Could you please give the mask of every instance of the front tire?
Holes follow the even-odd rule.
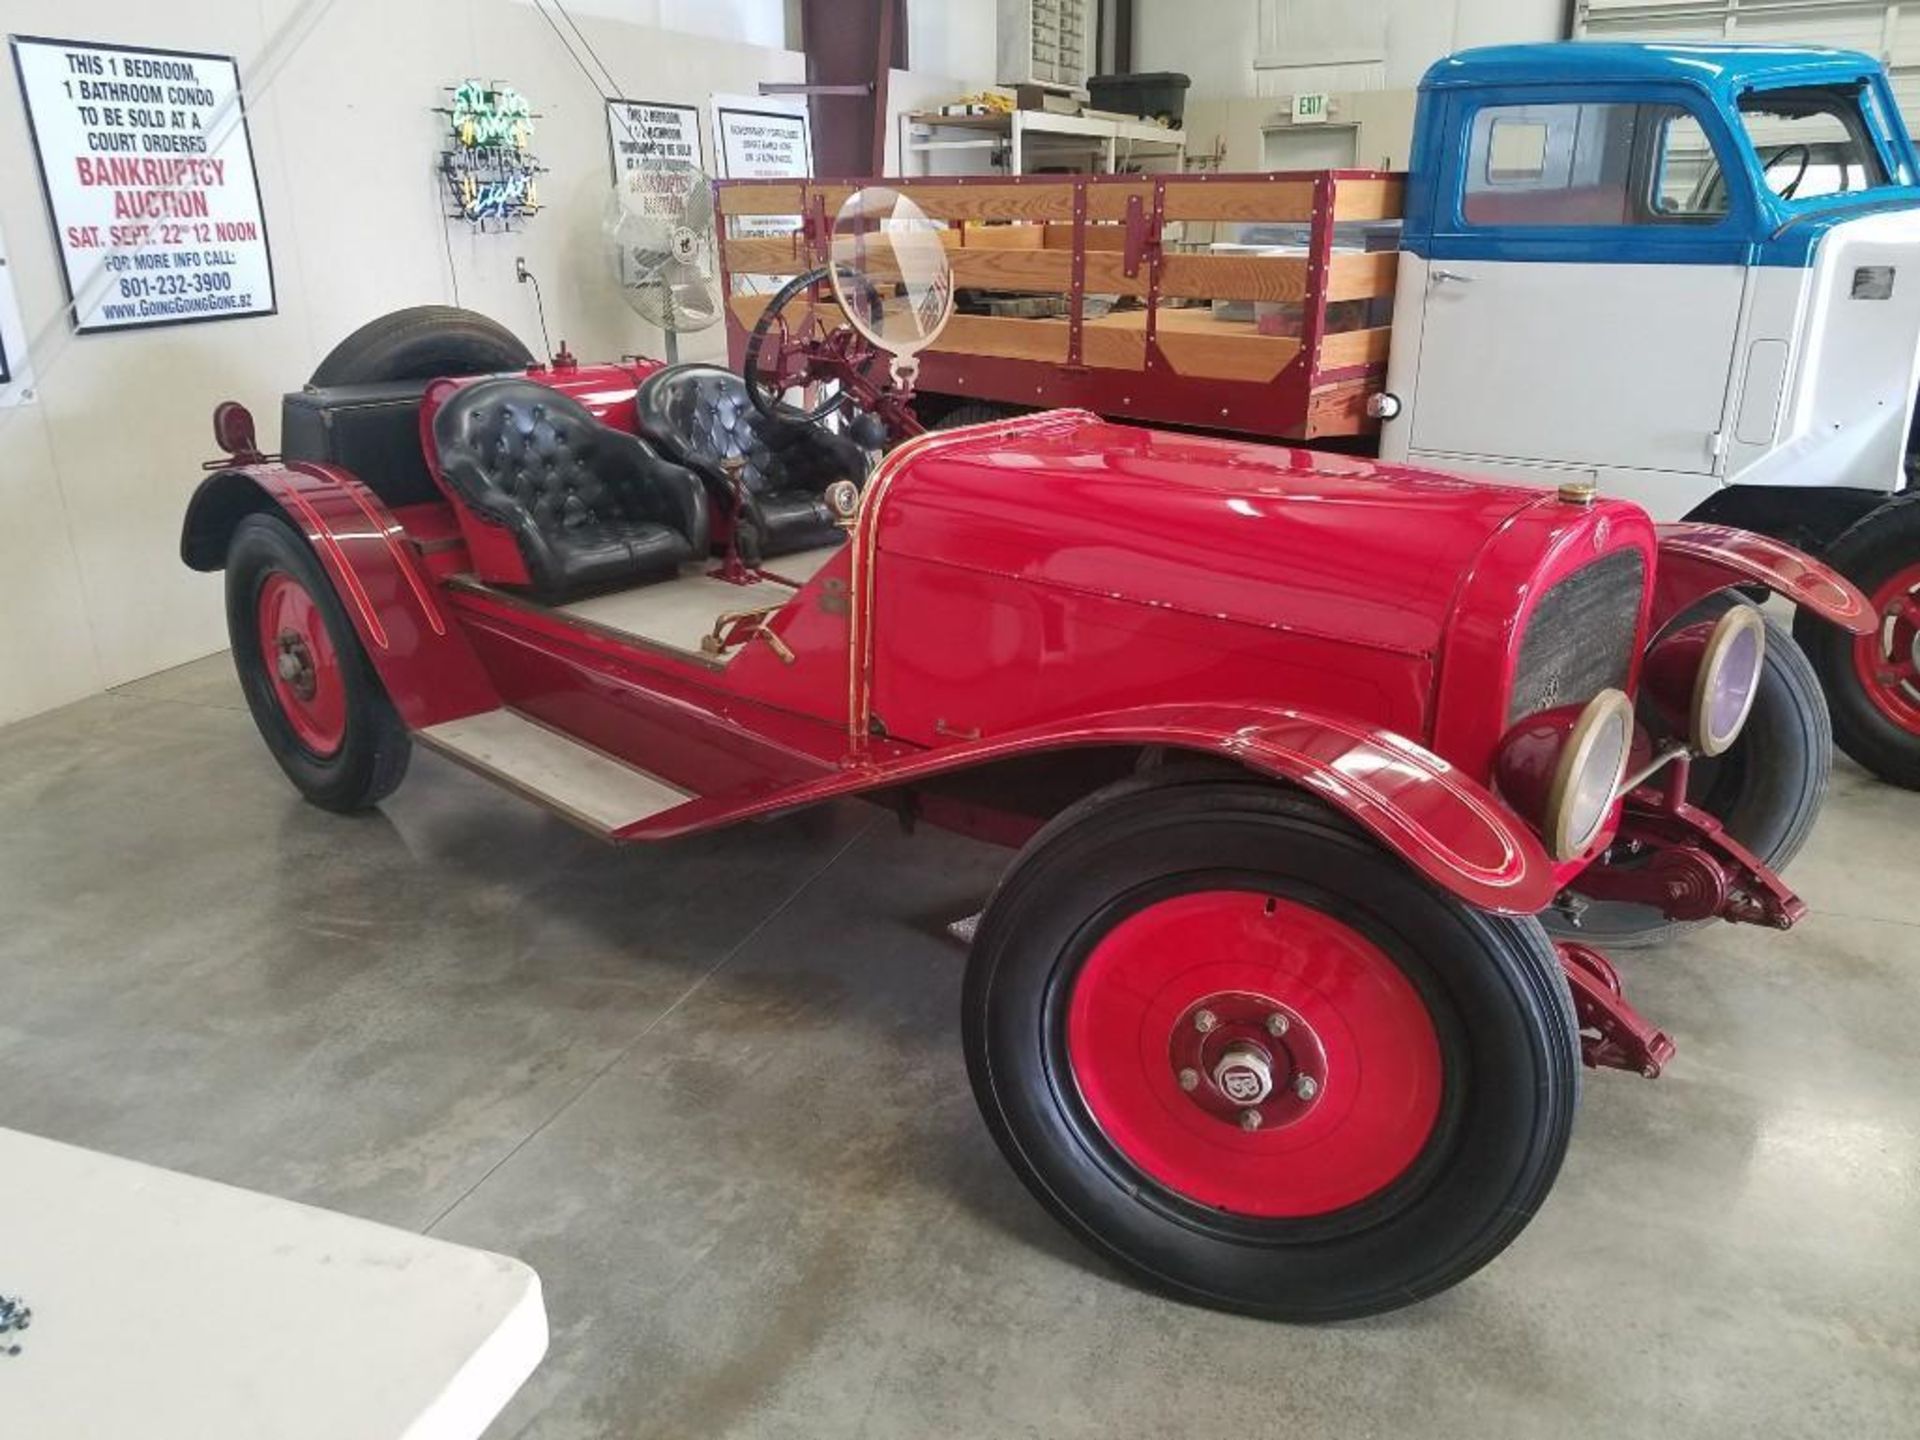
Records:
[[[1049,825],[1018,858],[983,914],[965,979],[964,1038],[975,1095],[1005,1157],[1043,1205],[1091,1247],[1159,1290],[1212,1307],[1289,1321],[1328,1321],[1398,1308],[1456,1285],[1514,1240],[1552,1187],[1570,1134],[1580,1072],[1577,1027],[1556,958],[1537,922],[1487,916],[1445,895],[1317,802],[1270,785],[1195,776],[1128,780],[1078,804]]]
[[[226,567],[227,612],[234,664],[256,725],[279,766],[305,798],[321,808],[344,813],[369,808],[394,790],[404,776],[410,756],[410,737],[376,676],[329,578],[305,540],[278,516],[257,513],[241,520],[230,543]]]
[[[1802,608],[1795,619],[1795,635],[1806,650],[1828,695],[1835,741],[1849,756],[1888,783],[1920,790],[1920,493],[1891,500],[1849,528],[1820,557],[1865,591],[1882,623],[1871,636],[1853,637]]]

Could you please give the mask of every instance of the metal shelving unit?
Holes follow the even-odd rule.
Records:
[[[1064,115],[1034,110],[1017,110],[1009,114],[954,116],[931,113],[903,113],[900,118],[900,166],[903,176],[929,176],[933,157],[942,153],[979,154],[986,162],[965,173],[1031,174],[1036,166],[1079,162],[1087,173],[1113,174],[1138,162],[1154,162],[1149,168],[1179,171],[1185,156],[1185,131],[1171,130],[1152,121]]]

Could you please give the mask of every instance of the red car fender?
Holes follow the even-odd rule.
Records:
[[[1732,586],[1759,583],[1853,634],[1869,634],[1880,622],[1865,594],[1829,566],[1771,537],[1730,527],[1682,522],[1656,525],[1659,543],[1650,632],[1657,635],[1667,622],[1708,595]]]
[[[275,506],[306,539],[327,573],[383,685],[408,728],[415,729],[497,707],[501,701],[463,634],[454,624],[396,520],[379,499],[345,472],[319,464],[265,462],[220,470],[201,483],[188,505],[181,542],[182,558],[189,567],[204,571],[223,569],[232,533],[245,515]]]
[[[1530,915],[1544,908],[1558,888],[1553,867],[1539,839],[1483,787],[1447,762],[1400,736],[1331,717],[1280,708],[1220,705],[1166,705],[1131,709],[1027,728],[929,751],[850,765],[837,773],[746,798],[737,792],[705,796],[643,821],[614,836],[621,840],[658,840],[863,791],[899,785],[1020,754],[1085,745],[1159,746],[1222,756],[1311,791],[1354,820],[1435,883],[1475,907],[1503,914]]]

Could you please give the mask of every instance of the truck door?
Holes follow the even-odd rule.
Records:
[[[1522,476],[1529,465],[1604,471],[1616,493],[1642,490],[1618,470],[1706,476],[1718,470],[1729,373],[1741,324],[1752,204],[1736,187],[1709,183],[1731,149],[1716,115],[1679,91],[1670,99],[1556,89],[1550,102],[1530,88],[1451,95],[1442,173],[1435,177],[1431,233],[1408,238],[1409,252],[1426,249],[1415,384],[1408,387],[1407,443],[1412,456],[1437,463],[1482,458],[1508,462],[1488,469]]]

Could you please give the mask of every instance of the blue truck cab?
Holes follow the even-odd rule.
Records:
[[[1902,489],[1920,365],[1920,163],[1880,63],[1859,52],[1773,45],[1576,43],[1467,50],[1433,65],[1419,86],[1385,407],[1381,449],[1389,458],[1549,484],[1584,478],[1645,505],[1657,519],[1720,518],[1818,547]]]

